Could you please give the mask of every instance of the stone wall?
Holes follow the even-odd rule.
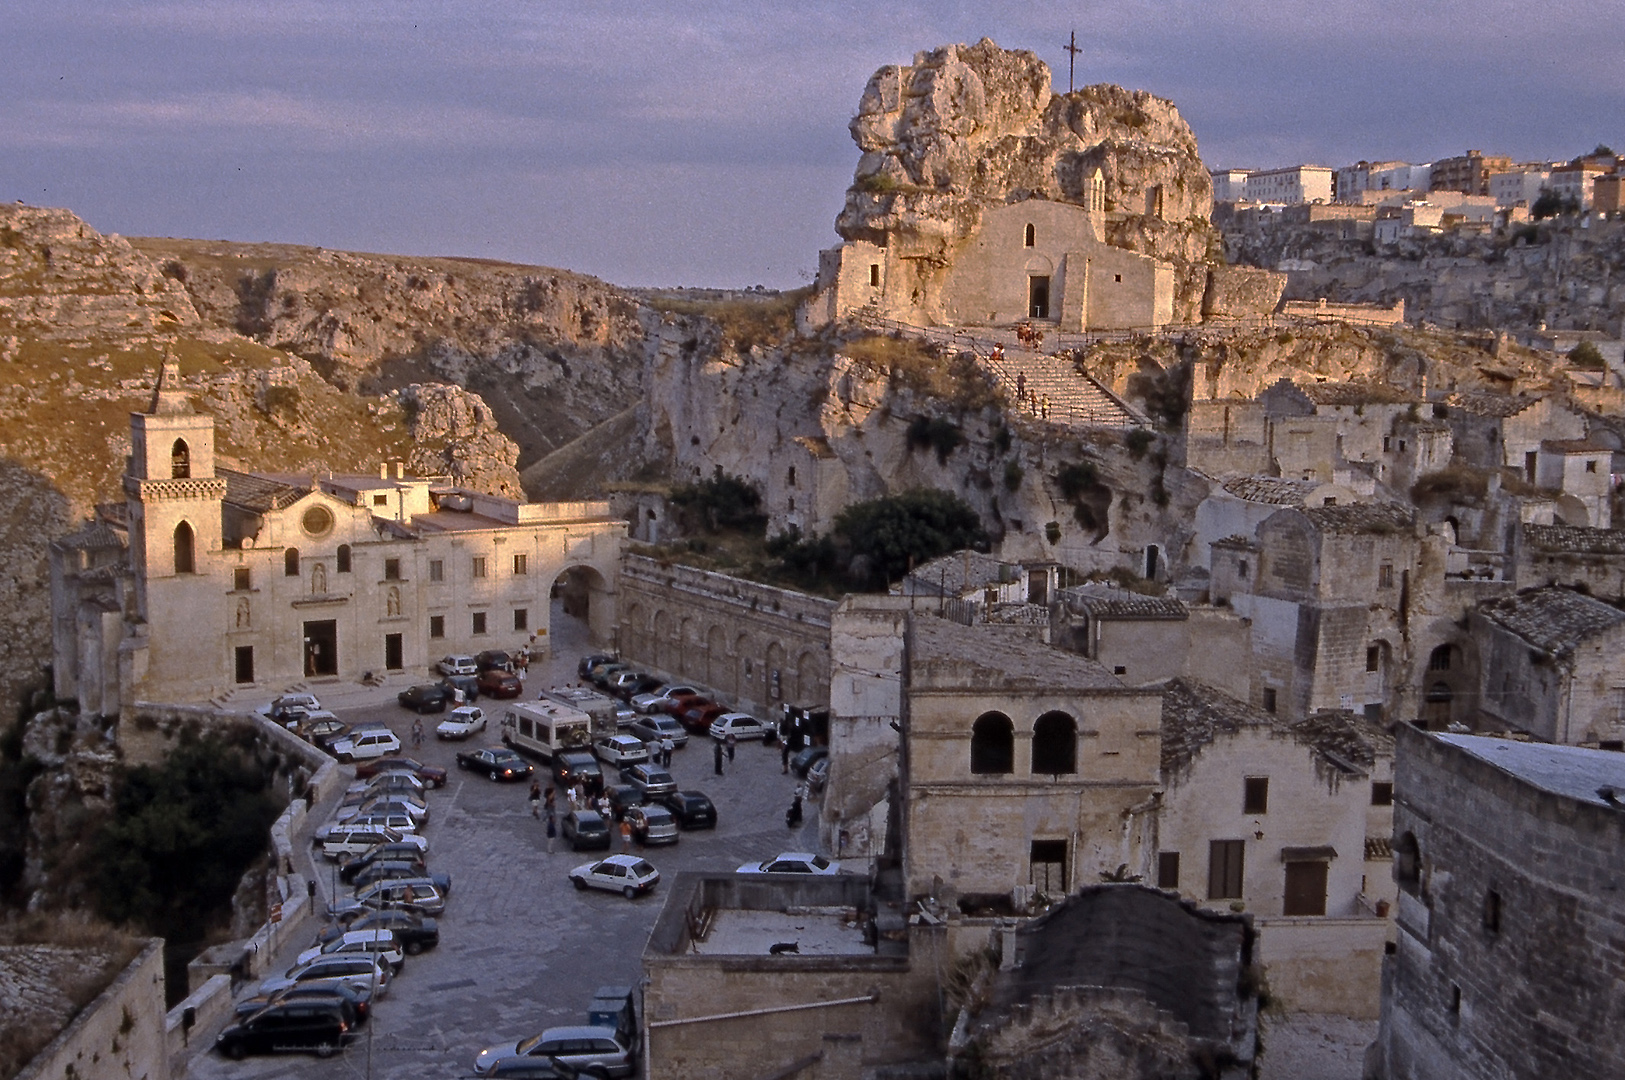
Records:
[[[15,1080],[167,1080],[170,1075],[164,1024],[165,982],[162,939],[153,939],[105,991],[81,1011],[67,1027],[18,1074]]]
[[[915,598],[852,595],[844,598],[831,617],[830,737],[831,764],[821,808],[821,837],[825,845],[844,859],[883,854],[886,835],[875,812],[885,813],[887,796],[899,773],[901,678],[906,618]]]
[[[1274,918],[1256,918],[1254,925],[1258,935],[1257,956],[1263,966],[1271,1000],[1290,1013],[1304,1012],[1344,1016],[1360,1020],[1377,1020],[1381,1006],[1381,971],[1385,947],[1393,926],[1389,920],[1373,918]]]
[[[756,710],[766,720],[780,703],[827,703],[829,694],[830,623],[835,601],[635,555],[622,558],[618,589],[618,647],[625,658],[673,677],[704,684],[741,709]]]
[[[1625,941],[1618,932],[1625,915],[1618,884],[1625,873],[1625,818],[1618,810],[1544,791],[1435,736],[1402,725],[1397,734],[1395,832],[1399,850],[1413,837],[1419,854],[1415,875],[1401,873],[1397,952],[1385,965],[1381,1046],[1389,1080],[1462,1080],[1490,1076],[1514,1080],[1625,1076],[1625,1039],[1618,1024],[1618,988],[1625,979]],[[1493,928],[1486,919],[1491,890],[1497,895]]]

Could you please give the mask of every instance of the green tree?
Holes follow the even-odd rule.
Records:
[[[1605,367],[1605,361],[1600,351],[1592,341],[1580,341],[1567,355],[1568,359],[1575,367],[1584,369],[1599,370]]]
[[[724,530],[753,531],[765,528],[766,518],[760,511],[761,495],[758,487],[742,478],[725,474],[718,465],[712,478],[693,484],[680,486],[671,491],[670,501],[683,512],[685,520],[693,527],[702,527],[713,532]]]
[[[269,827],[280,811],[269,790],[269,771],[242,748],[215,734],[202,738],[182,739],[161,765],[121,769],[115,778],[114,812],[94,840],[94,892],[99,913],[114,923],[133,925],[176,941],[197,940],[210,917],[225,910],[245,870],[267,850]]]
[[[855,555],[867,556],[867,571],[861,583],[878,587],[901,578],[911,567],[951,551],[984,545],[987,539],[975,510],[951,492],[928,489],[915,489],[892,496],[849,506],[837,516],[834,531],[849,544]]]

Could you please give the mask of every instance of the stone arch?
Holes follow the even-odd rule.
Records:
[[[1414,833],[1406,831],[1394,847],[1394,877],[1401,891],[1416,896],[1422,896],[1422,861],[1420,847]]]
[[[796,662],[795,697],[797,701],[817,701],[822,702],[828,700],[828,682],[823,663],[819,655],[812,650],[806,650],[801,653]]]
[[[674,659],[670,637],[672,630],[672,618],[664,609],[656,609],[651,626],[651,639],[649,652],[655,667],[669,673],[675,671],[669,662]]]
[[[785,649],[778,640],[770,642],[764,656],[764,670],[762,675],[765,691],[763,703],[784,701],[785,677]]]
[[[191,478],[190,452],[188,445],[184,439],[177,438],[172,446],[171,459],[172,478],[178,479]]]
[[[1554,507],[1554,516],[1558,523],[1578,527],[1590,527],[1590,514],[1583,502],[1571,494],[1564,493],[1557,497]]]
[[[176,525],[173,535],[173,558],[175,575],[196,573],[196,562],[195,549],[196,545],[195,532],[188,522],[183,520]]]
[[[551,583],[550,594],[560,596],[565,614],[582,619],[586,622],[591,642],[603,645],[615,640],[617,628],[614,590],[609,583],[614,573],[608,576],[595,564],[577,561],[561,567],[554,575]]]
[[[736,697],[752,696],[756,673],[756,662],[749,644],[748,634],[742,632],[736,636],[734,644],[733,663],[734,678],[731,693]]]
[[[706,652],[706,681],[709,686],[716,687],[722,685],[732,669],[729,663],[725,630],[721,625],[713,624],[707,629],[705,642]]]
[[[1030,222],[1025,225],[1024,234],[1024,247],[1031,248],[1035,246],[1036,234],[1035,224]]]
[[[983,713],[973,724],[970,745],[970,771],[974,774],[1008,774],[1013,772],[1014,742],[1014,731],[1012,722],[1008,716],[998,712]]]
[[[1077,727],[1075,719],[1068,713],[1058,710],[1044,713],[1034,724],[1031,746],[1031,772],[1035,775],[1057,776],[1077,773]]]

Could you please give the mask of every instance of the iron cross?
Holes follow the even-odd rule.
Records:
[[[1069,54],[1069,94],[1074,91],[1075,62],[1076,56],[1081,50],[1076,44],[1075,30],[1071,32],[1069,44],[1064,48]]]

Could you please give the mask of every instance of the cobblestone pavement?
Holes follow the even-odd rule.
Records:
[[[342,1054],[323,1061],[307,1055],[266,1056],[235,1063],[207,1051],[192,1059],[192,1077],[376,1077],[405,1080],[470,1075],[477,1050],[505,1039],[526,1037],[550,1026],[580,1023],[592,992],[598,985],[638,983],[644,944],[663,904],[671,877],[681,870],[731,871],[744,862],[788,850],[816,849],[816,808],[809,808],[805,826],[793,833],[782,824],[793,790],[793,777],[781,774],[779,750],[747,742],[724,777],[714,777],[709,738],[695,738],[675,755],[672,770],[681,789],[701,789],[717,804],[719,825],[714,831],[684,832],[678,844],[643,852],[665,879],[652,895],[632,901],[604,891],[575,891],[566,872],[601,853],[570,853],[562,842],[548,855],[543,824],[530,816],[526,784],[498,784],[455,768],[456,749],[497,743],[496,728],[463,744],[437,744],[431,734],[439,716],[424,717],[427,736],[420,757],[450,770],[446,788],[430,793],[430,867],[453,876],[439,947],[410,959],[359,1040]],[[558,656],[545,663],[533,663],[526,680],[526,698],[544,686],[576,682],[575,661],[585,649],[580,625],[555,609],[553,623]],[[366,704],[355,693],[329,694],[317,685],[313,690],[346,720],[381,719],[392,725],[410,751],[411,715],[374,691]],[[333,891],[333,870],[317,855],[323,903]],[[290,947],[275,970],[286,969],[299,949]]]

